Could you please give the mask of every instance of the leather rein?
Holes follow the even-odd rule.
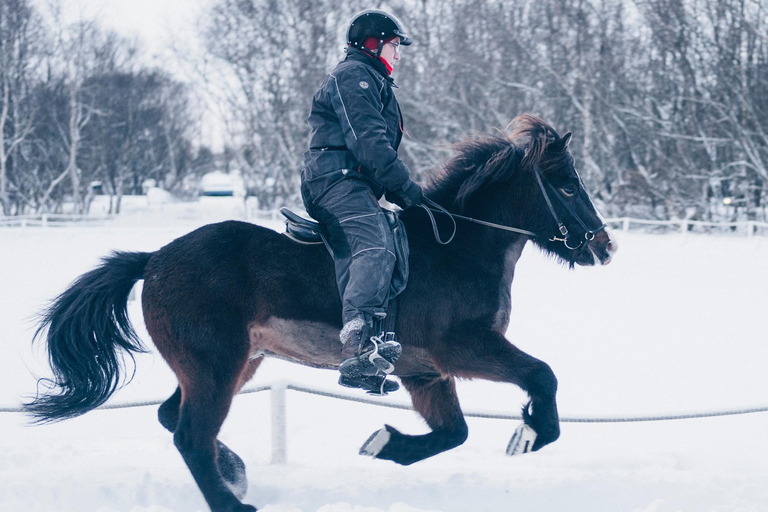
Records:
[[[499,224],[451,213],[441,206],[428,198],[424,197],[423,202],[419,206],[426,211],[430,219],[436,241],[441,245],[447,245],[454,239],[457,229],[456,218],[488,227],[517,233],[536,238],[543,238],[535,233],[527,230]],[[583,220],[568,203],[561,196],[548,180],[546,184],[552,192],[573,218],[585,231],[584,238],[575,246],[569,245],[569,231],[556,212],[542,179],[540,170],[537,165],[534,169],[537,183],[544,197],[549,210],[553,218],[558,225],[558,230],[561,236],[554,235],[549,241],[560,241],[570,250],[578,250],[585,242],[589,243],[598,232],[606,228],[606,223],[593,230],[589,229]],[[444,214],[450,218],[453,225],[451,236],[446,240],[442,240],[439,233],[433,211]]]

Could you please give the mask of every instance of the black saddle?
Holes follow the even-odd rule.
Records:
[[[297,242],[307,244],[323,244],[327,237],[327,231],[323,225],[315,221],[302,217],[286,207],[281,207],[280,212],[285,218],[286,230],[285,235]]]

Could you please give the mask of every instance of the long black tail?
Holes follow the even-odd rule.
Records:
[[[39,338],[47,331],[46,337],[49,360],[54,379],[40,379],[38,394],[32,402],[25,404],[25,410],[39,423],[51,422],[79,416],[103,404],[121,385],[121,373],[125,365],[124,357],[126,353],[134,364],[133,352],[146,351],[131,325],[127,313],[127,299],[133,286],[142,276],[151,253],[128,252],[114,252],[97,268],[81,276],[44,311],[35,339]]]

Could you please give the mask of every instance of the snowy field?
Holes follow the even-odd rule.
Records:
[[[563,423],[561,439],[538,453],[512,458],[503,455],[516,421],[469,419],[470,435],[464,446],[406,468],[356,455],[360,444],[385,421],[410,434],[427,432],[416,413],[288,392],[288,465],[270,465],[270,401],[267,392],[237,397],[220,437],[247,462],[250,487],[245,501],[265,512],[455,512],[462,511],[583,512],[606,511],[641,512],[768,511],[768,413],[651,423],[593,424]],[[768,293],[768,237],[618,234],[620,248],[611,266],[568,271],[529,247],[520,260],[513,289],[513,309],[509,338],[526,351],[550,363],[560,381],[559,402],[561,416],[633,416],[727,409],[768,405],[768,336],[766,326]],[[190,512],[208,510],[169,435],[156,420],[156,406],[131,409],[95,411],[83,417],[50,426],[29,427],[19,414],[0,412],[0,512]],[[238,200],[212,198],[197,204],[169,204],[130,208],[122,218],[99,227],[0,229],[0,407],[12,407],[35,390],[34,374],[45,374],[45,356],[30,344],[36,311],[112,249],[152,251],[201,224],[244,216]],[[115,396],[111,403],[165,398],[175,389],[175,380],[158,354],[139,356],[135,381]],[[462,380],[458,389],[465,409],[517,413],[526,397],[514,386]],[[268,360],[250,385],[284,379],[343,393],[333,373]],[[138,300],[129,307],[135,327],[144,334]],[[380,400],[407,404],[407,393],[399,392]],[[279,221],[264,222],[279,230]]]

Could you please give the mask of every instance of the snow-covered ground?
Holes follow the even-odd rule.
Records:
[[[602,511],[651,512],[768,511],[768,413],[695,420],[614,424],[562,424],[562,438],[540,452],[509,459],[503,452],[517,422],[470,418],[470,437],[462,447],[408,467],[361,457],[356,452],[367,436],[386,422],[410,434],[427,432],[416,413],[288,392],[288,465],[270,465],[270,400],[267,392],[237,397],[220,437],[247,462],[250,488],[245,499],[265,512]],[[525,350],[551,364],[560,381],[559,402],[561,416],[621,416],[726,409],[768,404],[766,311],[768,299],[768,238],[619,233],[620,250],[611,266],[568,271],[529,247],[520,260],[513,289],[513,313],[508,337]],[[27,427],[19,414],[0,412],[0,512],[190,512],[208,509],[166,431],[157,423],[155,406],[132,409],[95,411],[83,417],[44,427]],[[111,250],[154,250],[203,223],[243,217],[241,202],[231,198],[209,198],[199,203],[160,204],[129,208],[121,218],[98,227],[0,229],[0,407],[12,407],[35,390],[34,374],[45,374],[45,355],[30,345],[36,311]],[[139,356],[136,380],[115,396],[112,402],[164,398],[174,390],[175,380],[158,355]],[[512,386],[465,380],[458,385],[463,406],[467,409],[518,412],[526,397]],[[334,374],[269,360],[258,372],[252,384],[284,379],[340,392]],[[130,309],[135,326],[144,332],[138,301]],[[381,401],[408,402],[407,393],[399,392]],[[280,230],[280,221],[264,222]]]

